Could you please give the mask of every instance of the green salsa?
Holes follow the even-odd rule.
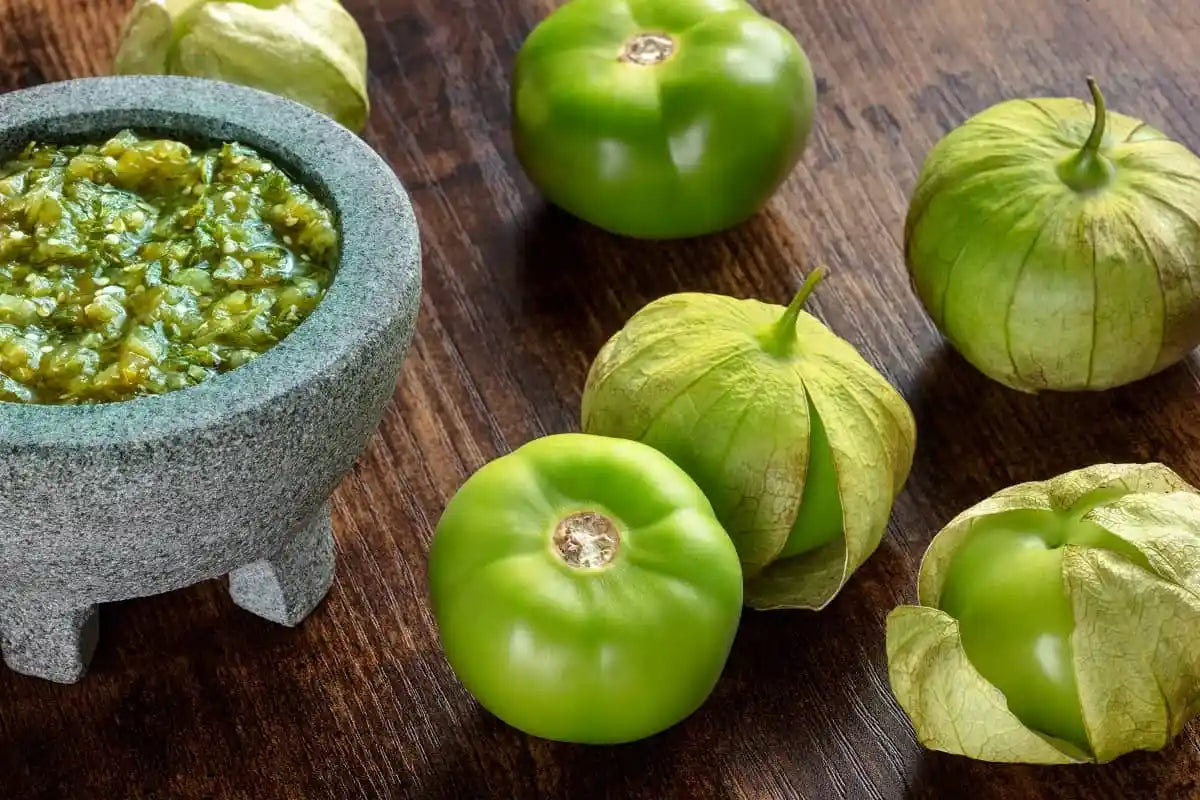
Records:
[[[70,145],[31,142],[18,156],[0,165],[0,402],[71,404],[114,402],[186,388],[249,362],[287,336],[319,303],[332,280],[338,256],[338,233],[332,213],[268,159],[246,146],[232,142],[202,150],[174,140],[144,138],[126,130],[100,144]]]

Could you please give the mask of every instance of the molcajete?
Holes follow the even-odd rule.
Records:
[[[248,363],[194,386],[121,402],[80,405],[38,405],[0,402],[0,648],[10,669],[63,683],[76,681],[84,674],[96,643],[96,604],[159,593],[228,574],[230,595],[239,606],[282,625],[296,625],[316,607],[328,590],[335,569],[329,497],[370,440],[391,397],[414,331],[421,285],[419,236],[409,197],[388,165],[361,139],[332,120],[295,102],[245,87],[192,78],[139,76],[65,81],[0,95],[0,161],[32,141],[95,142],[122,130],[204,144],[234,141],[255,149],[311,191],[336,216],[340,249],[334,280],[313,312],[280,342]]]

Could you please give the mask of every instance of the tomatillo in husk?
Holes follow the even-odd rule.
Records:
[[[354,17],[336,0],[136,0],[122,26],[119,48],[113,62],[114,74],[167,74],[206,78],[244,85],[283,96],[316,109],[356,132],[365,127],[369,113],[366,40]]]
[[[1093,102],[1059,98],[1010,100],[977,114],[937,143],[927,158],[911,201],[905,228],[905,252],[914,287],[936,326],[966,359],[990,378],[1018,390],[1101,390],[1139,380],[1174,364],[1200,342],[1200,158],[1145,122],[1107,110],[1098,86],[1089,79]]]
[[[893,609],[886,622],[890,686],[925,747],[988,761],[1051,764],[1108,761],[1135,750],[1158,750],[1168,743],[1200,708],[1200,493],[1162,464],[1100,464],[1039,482],[1024,483],[1005,489],[958,515],[931,542],[920,566],[917,604]]]
[[[522,44],[515,62],[511,100],[515,151],[528,176],[553,205],[612,233],[647,239],[679,238],[715,232],[744,221],[766,203],[800,159],[810,133],[816,96],[815,82],[806,54],[790,32],[742,0],[570,0],[541,21]]]
[[[582,399],[582,429],[589,433],[636,439],[662,451],[691,475],[706,494],[738,550],[743,569],[747,605],[756,608],[823,608],[879,544],[896,497],[911,468],[916,435],[913,416],[902,396],[855,349],[801,308],[825,271],[814,270],[788,307],[708,293],[679,293],[660,298],[641,309],[602,348],[590,368]]]
[[[446,658],[467,690],[495,716],[525,733],[553,740],[595,744],[628,742],[650,736],[679,722],[703,705],[723,670],[738,626],[742,604],[742,579],[735,549],[694,480],[660,452],[638,442],[566,432],[536,439],[476,470],[452,498],[435,529],[428,566],[432,606]]]

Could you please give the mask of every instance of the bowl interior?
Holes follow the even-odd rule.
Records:
[[[129,130],[142,137],[171,139],[188,145],[194,149],[214,147],[233,141],[253,147],[279,167],[290,179],[306,188],[323,204],[333,212],[340,230],[341,211],[337,207],[337,198],[329,189],[318,170],[314,170],[311,164],[290,159],[291,154],[276,155],[253,143],[254,131],[231,125],[227,128],[233,136],[217,136],[201,131],[186,130],[155,124],[98,126],[87,132],[57,132],[52,119],[19,127],[7,128],[0,121],[0,165],[15,156],[31,141],[61,145],[80,145],[100,143],[124,130]]]
[[[420,290],[419,239],[415,217],[407,194],[388,165],[363,140],[324,115],[292,101],[252,89],[209,80],[168,76],[128,76],[68,81],[0,95],[0,161],[7,160],[32,140],[65,144],[101,141],[124,129],[201,146],[236,141],[258,150],[334,212],[339,238],[339,258],[331,286],[313,312],[285,338],[247,364],[191,387],[114,403],[82,405],[34,405],[0,402],[0,444],[70,440],[86,444],[126,438],[142,439],[175,434],[188,427],[203,426],[265,402],[345,358],[380,329],[402,319],[411,329]]]

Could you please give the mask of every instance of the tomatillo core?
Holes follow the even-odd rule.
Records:
[[[752,216],[777,189],[801,157],[811,129],[817,89],[808,58],[792,34],[741,0],[571,0],[546,17],[529,35],[517,55],[513,80],[513,136],[516,153],[528,176],[552,204],[611,233],[657,240],[695,236],[728,228]]]
[[[699,708],[712,691],[724,667],[737,629],[742,605],[742,577],[737,552],[702,492],[687,474],[656,449],[634,441],[569,432],[536,439],[482,467],[468,479],[448,504],[434,532],[429,563],[431,601],[446,658],[466,689],[491,713],[524,733],[552,740],[594,744],[622,743],[648,737],[679,722]]]

